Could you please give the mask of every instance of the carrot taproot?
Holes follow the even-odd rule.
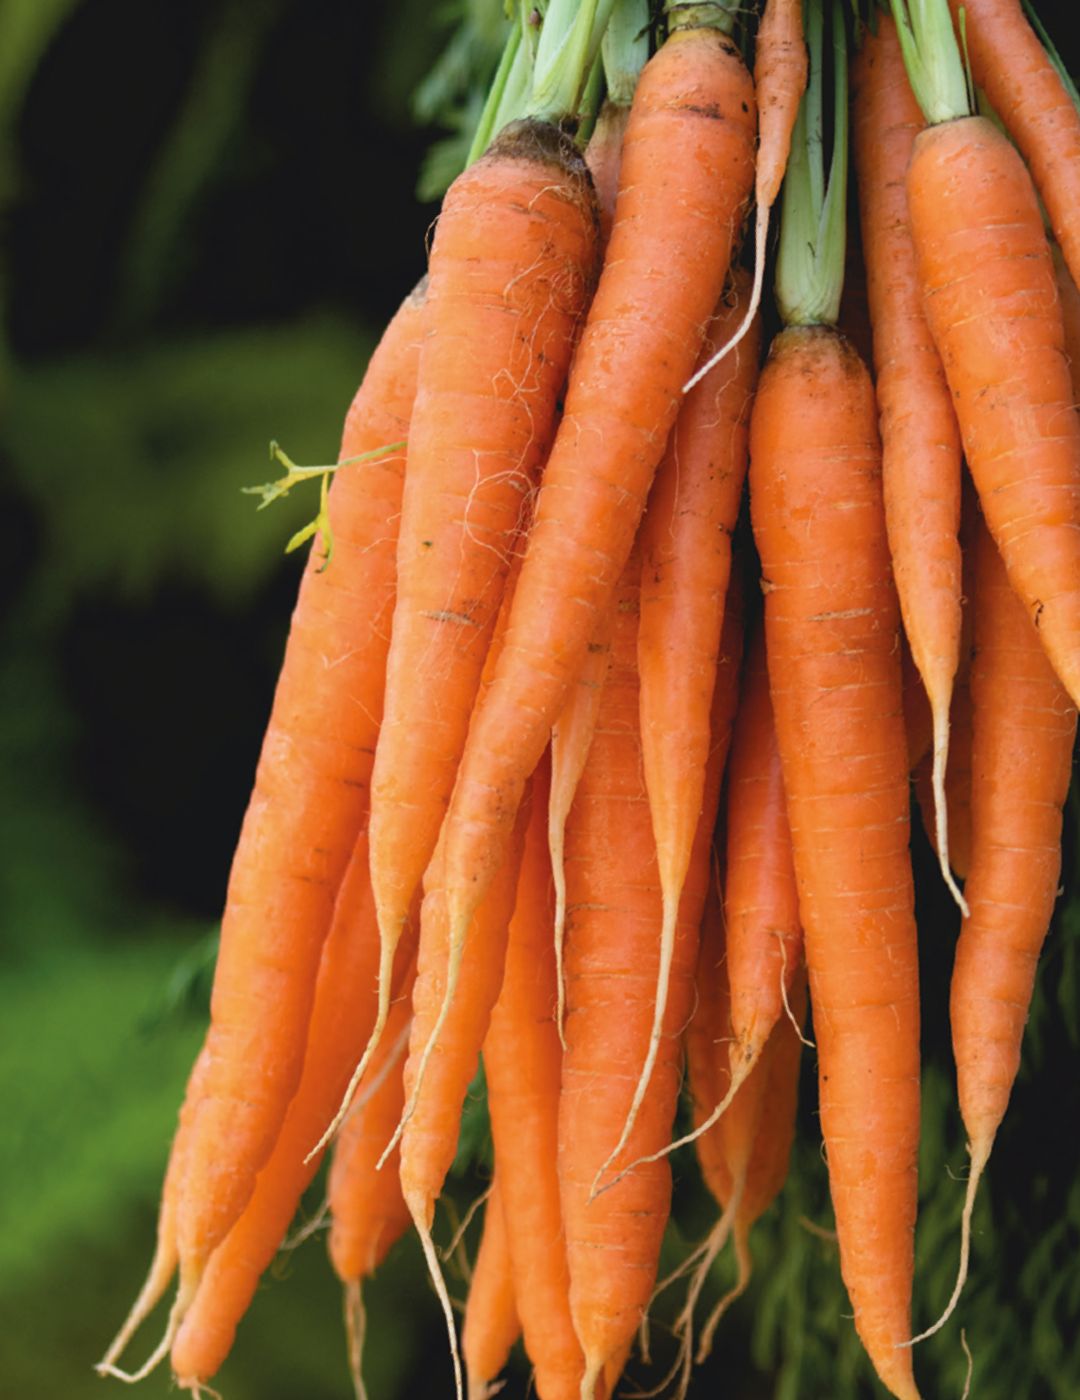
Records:
[[[960,544],[961,458],[960,434],[942,364],[924,312],[903,178],[924,119],[908,80],[894,22],[883,14],[874,28],[867,30],[853,64],[853,130],[860,216],[865,250],[883,459],[883,484],[889,545],[906,635],[929,700],[932,718],[935,845],[943,878],[961,908],[964,902],[950,869],[946,782],[951,694],[960,658],[962,568]]]
[[[1061,861],[1062,808],[1070,785],[1077,710],[1046,659],[1024,607],[1011,588],[1001,556],[985,528],[975,538],[975,648],[971,674],[973,721],[971,768],[972,849],[966,891],[971,912],[961,926],[951,984],[950,1015],[960,1105],[971,1161],[962,1216],[960,1266],[953,1292],[943,1315],[914,1341],[934,1334],[954,1311],[967,1276],[972,1208],[1019,1067],[1022,1039],[1040,953],[1057,898]]]
[[[551,868],[546,841],[547,765],[543,759],[535,777],[530,823],[526,836],[514,913],[511,920],[502,987],[491,1016],[483,1051],[498,1182],[507,1216],[513,1222],[509,1247],[517,1305],[527,1353],[535,1369],[535,1386],[540,1400],[577,1400],[585,1360],[573,1327],[569,1306],[569,1278],[556,1167],[562,1050],[555,1015],[557,1004],[556,967],[551,935],[553,915]]]
[[[679,1085],[681,1031],[690,1011],[698,925],[709,876],[708,853],[734,704],[732,678],[741,646],[739,607],[729,598],[725,611],[724,661],[714,696],[714,746],[697,840],[680,911],[664,1034],[651,1087],[623,1154],[632,1164],[595,1194],[596,1179],[622,1129],[650,1031],[659,950],[655,932],[660,899],[655,850],[642,769],[636,647],[641,555],[634,549],[617,593],[612,669],[602,697],[600,717],[567,829],[568,938],[566,1043],[559,1108],[558,1169],[570,1275],[570,1309],[586,1361],[580,1395],[588,1400],[614,1357],[623,1359],[650,1297],[670,1202],[671,1170],[660,1151],[669,1136]]]
[[[781,186],[788,159],[799,103],[806,86],[808,69],[806,47],[803,36],[802,0],[766,0],[755,38],[754,83],[758,109],[759,135],[755,166],[754,197],[755,201],[754,268],[752,285],[743,316],[733,334],[713,349],[685,386],[688,392],[725,354],[729,354],[750,329],[760,304],[764,283],[767,235],[770,216]]]
[[[328,1251],[334,1270],[343,1286],[343,1306],[349,1367],[357,1400],[367,1400],[361,1368],[366,1322],[362,1290],[363,1280],[373,1274],[412,1222],[401,1193],[396,1152],[379,1172],[375,1167],[398,1121],[404,1102],[403,1066],[411,1014],[411,997],[416,968],[414,957],[395,991],[384,1037],[335,1140],[327,1183],[327,1203],[330,1220]]]
[[[612,1160],[622,1152],[644,1099],[660,1044],[679,907],[701,811],[711,739],[710,716],[732,558],[731,541],[739,511],[746,471],[749,415],[760,354],[759,322],[755,322],[746,336],[687,394],[653,484],[639,535],[642,552],[642,587],[637,645],[640,694],[642,759],[656,846],[662,905],[658,983],[649,1045],[623,1130],[611,1153]],[[748,278],[736,269],[728,295],[721,298],[706,332],[702,358],[709,357],[742,317],[749,293]]]
[[[332,569],[313,550],[303,578],[250,800],[230,874],[211,1008],[202,1091],[194,1106],[175,1198],[180,1282],[164,1338],[140,1375],[166,1355],[212,1253],[241,1213],[269,1154],[300,1076],[318,965],[337,893],[364,814],[379,721],[387,645],[386,622],[395,595],[394,550],[405,458],[401,452],[385,454],[357,470],[339,471],[329,493],[329,515],[337,547]],[[346,419],[340,459],[346,461],[405,438],[413,402],[425,297],[424,284],[401,305],[376,349]]]
[[[186,1151],[196,1104],[201,1096],[208,1067],[205,1043],[193,1066],[180,1110],[164,1178],[158,1217],[155,1250],[147,1276],[132,1308],[96,1369],[100,1375],[112,1375],[120,1357],[138,1328],[165,1294],[173,1280],[178,1262],[176,1231],[176,1215],[179,1184],[184,1175]]]
[[[230,1351],[237,1327],[252,1300],[260,1278],[275,1257],[305,1189],[313,1178],[320,1160],[308,1153],[339,1103],[350,1074],[374,1024],[379,946],[369,874],[367,842],[361,835],[342,883],[331,928],[323,947],[301,1079],[285,1117],[273,1151],[256,1178],[255,1189],[242,1214],[210,1257],[194,1300],[181,1325],[172,1348],[172,1366],[181,1388],[194,1389],[214,1375]],[[406,959],[411,951],[404,943],[400,951]]]
[[[964,47],[975,81],[983,89],[1027,163],[1074,278],[1080,281],[1080,113],[1017,0],[950,0],[958,21],[962,4]]]
[[[1062,314],[1066,356],[1075,397],[1077,388],[1080,388],[1080,293],[1059,246],[1054,242],[1051,246],[1056,282]]]
[[[681,386],[696,360],[707,317],[718,299],[752,178],[755,120],[752,82],[732,42],[714,28],[677,27],[644,69],[636,89],[625,139],[616,214],[605,263],[575,359],[563,416],[547,463],[503,653],[491,689],[476,708],[446,822],[447,902],[454,938],[459,940],[500,863],[526,779],[537,763],[628,557],[651,481],[679,405]],[[701,6],[683,12],[690,25],[701,20]]]
[[[384,950],[379,1015],[372,1043],[380,1036],[388,1007],[390,962],[397,939],[437,842],[502,597],[507,572],[550,437],[576,331],[592,285],[596,245],[596,213],[588,173],[572,141],[551,123],[525,120],[508,125],[482,158],[458,177],[444,201],[430,257],[427,331],[410,434],[410,464],[404,492],[397,558],[398,588],[387,671],[384,719],[375,756],[370,827],[372,877]]]
[[[501,1388],[496,1382],[522,1329],[510,1253],[511,1238],[497,1170],[485,1204],[482,1236],[470,1283],[462,1335],[462,1349],[466,1367],[468,1400],[486,1400]]]
[[[821,1118],[845,1282],[854,1308],[856,1328],[883,1382],[902,1400],[917,1396],[909,1352],[896,1349],[909,1328],[919,1122],[919,1007],[912,875],[908,846],[908,779],[897,642],[899,615],[886,541],[875,406],[869,375],[852,348],[825,325],[785,329],[775,340],[759,384],[751,421],[751,516],[762,565],[769,674],[790,824],[818,1047]]]
[[[730,1088],[714,1102],[733,1096],[754,1067],[791,997],[803,956],[803,940],[784,785],[770,696],[764,630],[760,624],[750,644],[730,753],[726,807],[726,849],[724,895],[726,971],[730,1009]]]
[[[955,75],[951,84],[911,82],[922,107],[934,120],[915,140],[906,182],[910,221],[927,318],[952,395],[965,455],[987,523],[1004,558],[1011,583],[1030,613],[1054,670],[1075,700],[1080,696],[1080,423],[1074,408],[1053,266],[1034,187],[1020,154],[988,118],[969,115],[966,87],[946,4],[925,7],[925,31],[898,17],[898,27],[908,52],[933,47],[936,57],[953,43]],[[950,70],[935,62],[934,73]]]

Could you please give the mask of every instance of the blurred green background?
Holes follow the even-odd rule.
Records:
[[[220,903],[271,697],[301,563],[281,546],[314,507],[303,498],[258,515],[239,487],[266,479],[271,437],[302,462],[332,461],[343,415],[382,324],[424,268],[424,237],[477,105],[476,78],[492,60],[499,8],[483,0],[154,0],[5,0],[0,6],[0,295],[0,573],[5,601],[0,699],[0,973],[7,1003],[0,1030],[0,1393],[49,1400],[121,1393],[90,1369],[133,1298],[151,1253],[157,1193],[185,1076],[204,1027]],[[975,1396],[1080,1397],[1080,1175],[1077,1170],[1080,914],[1070,818],[1063,907],[1048,944],[1020,1082],[979,1203],[973,1275],[961,1310],[976,1361]],[[732,1315],[691,1395],[838,1397],[873,1395],[837,1279],[835,1245],[805,1228],[831,1224],[806,1057],[800,1143],[790,1188],[757,1233],[758,1283]],[[265,1283],[217,1385],[227,1400],[330,1400],[350,1394],[336,1285],[317,1237],[288,1257]],[[935,1317],[951,1286],[965,1156],[953,1098],[945,1015],[955,920],[918,837],[928,1075],[917,1318]],[[403,1242],[370,1288],[366,1372],[373,1400],[452,1393],[441,1321],[414,1243]],[[485,1182],[483,1103],[477,1098],[439,1234],[443,1240]],[[690,1155],[679,1157],[669,1264],[710,1224],[711,1210]],[[919,1350],[927,1395],[960,1395],[965,1367],[955,1325]],[[633,1380],[654,1385],[671,1355],[662,1303],[651,1368],[631,1366]],[[508,1393],[525,1394],[529,1370],[518,1356]],[[140,1386],[147,1398],[170,1392],[164,1371]]]

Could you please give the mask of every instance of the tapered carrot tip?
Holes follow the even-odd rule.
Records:
[[[176,1253],[173,1245],[160,1239],[145,1281],[129,1313],[101,1361],[96,1365],[95,1370],[102,1376],[110,1374],[135,1332],[165,1294],[176,1268]]]
[[[343,1293],[343,1306],[349,1367],[356,1400],[368,1400],[362,1374],[362,1361],[366,1324],[366,1314],[363,1302],[361,1281],[353,1278],[345,1286]]]
[[[422,1191],[404,1190],[403,1195],[418,1233],[431,1280],[443,1312],[447,1328],[453,1367],[457,1400],[464,1400],[464,1389],[460,1353],[452,1305],[441,1269],[431,1233],[432,1216],[433,1212],[426,1193]]]

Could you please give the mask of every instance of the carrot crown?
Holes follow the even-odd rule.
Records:
[[[666,9],[669,32],[691,28],[714,28],[730,36],[734,33],[738,6],[721,0],[667,0]]]
[[[602,56],[608,99],[619,106],[629,106],[641,71],[648,57],[649,47],[649,17],[647,0],[616,0],[602,43]]]
[[[847,121],[847,54],[844,21],[839,0],[831,0],[834,97],[832,123],[832,150],[827,177],[824,152],[824,81],[825,33],[823,0],[810,0],[804,12],[810,74],[793,133],[791,151],[783,188],[781,228],[775,287],[778,306],[785,325],[836,324],[843,284],[846,243],[846,201],[848,158]]]
[[[523,36],[521,17],[512,24],[501,59],[479,118],[476,130],[466,160],[466,165],[470,165],[482,155],[498,131],[521,112],[528,97],[532,76],[533,49]]]
[[[892,11],[911,88],[928,123],[933,125],[973,115],[974,101],[954,31],[948,0],[891,0]]]

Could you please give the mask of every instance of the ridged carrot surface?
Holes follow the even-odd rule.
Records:
[[[518,551],[539,466],[546,455],[578,325],[595,275],[597,216],[588,172],[573,143],[550,124],[524,120],[507,126],[483,157],[457,178],[444,199],[430,257],[427,323],[409,442],[410,457],[398,541],[398,589],[387,669],[385,711],[372,780],[371,863],[380,927],[388,957],[433,853],[457,769],[512,556]]]
[[[1054,669],[1075,700],[1080,696],[1080,420],[1075,413],[1052,261],[1031,179],[1017,150],[987,119],[970,116],[925,129],[917,138],[907,178],[908,203],[926,311],[952,393],[966,458],[987,523],[1004,558],[1011,584],[1030,612]]]
[[[751,515],[762,568],[769,675],[790,822],[819,1062],[820,1110],[845,1283],[853,1305],[856,1328],[883,1382],[902,1400],[917,1396],[910,1350],[897,1345],[909,1339],[919,1130],[919,1004],[912,873],[909,852],[909,788],[898,647],[899,613],[886,540],[876,408],[869,373],[848,342],[825,326],[787,329],[775,339],[762,374],[751,420]]]
[[[952,0],[953,14],[957,16],[961,2],[964,8],[965,44],[974,79],[984,91],[1028,165],[1075,279],[1080,283],[1080,115],[1023,11],[1020,0]]]
[[[189,1301],[209,1258],[251,1197],[257,1172],[270,1154],[301,1073],[318,967],[338,891],[366,809],[373,754],[381,713],[389,621],[395,593],[395,544],[405,462],[401,453],[341,469],[330,491],[329,510],[335,541],[333,567],[321,570],[322,560],[313,552],[303,579],[256,778],[231,872],[212,998],[205,1083],[192,1126],[177,1214],[182,1296]],[[376,348],[346,422],[341,457],[352,457],[407,438],[414,394],[424,311],[422,297],[406,300]]]
[[[468,1400],[486,1400],[501,1388],[495,1382],[508,1361],[511,1350],[521,1332],[510,1254],[510,1233],[497,1172],[485,1205],[481,1240],[469,1287],[463,1328],[462,1347],[468,1381]]]
[[[537,764],[601,615],[623,571],[667,435],[680,407],[681,390],[697,357],[707,319],[718,299],[752,182],[756,123],[752,82],[734,45],[713,29],[679,29],[647,64],[638,82],[624,142],[618,199],[608,252],[568,383],[565,412],[548,460],[504,650],[491,690],[476,711],[446,827],[447,895],[451,921],[463,928],[498,867],[526,780]]]
[[[508,1218],[513,1222],[509,1247],[518,1313],[540,1400],[577,1400],[585,1359],[573,1328],[569,1306],[569,1276],[556,1166],[562,1050],[555,1018],[557,999],[555,952],[552,939],[554,911],[552,877],[547,845],[547,764],[543,759],[535,777],[531,812],[508,941],[503,984],[491,1017],[483,1051],[499,1190]]]
[[[933,712],[938,833],[947,838],[945,775],[948,749],[950,699],[959,660],[961,620],[961,553],[958,538],[961,496],[961,439],[943,366],[926,318],[908,215],[904,177],[923,118],[907,78],[895,24],[889,15],[880,15],[874,32],[868,28],[853,64],[853,134],[882,442],[884,499],[890,552],[906,634]]]
[[[238,1220],[214,1252],[171,1350],[173,1369],[182,1386],[189,1387],[213,1377],[231,1348],[236,1329],[250,1304],[262,1274],[275,1257],[304,1192],[317,1171],[321,1156],[307,1157],[337,1107],[352,1070],[374,1023],[379,944],[369,877],[367,842],[360,838],[343,881],[332,926],[323,949],[301,1079],[271,1155],[257,1176],[254,1192]]]

